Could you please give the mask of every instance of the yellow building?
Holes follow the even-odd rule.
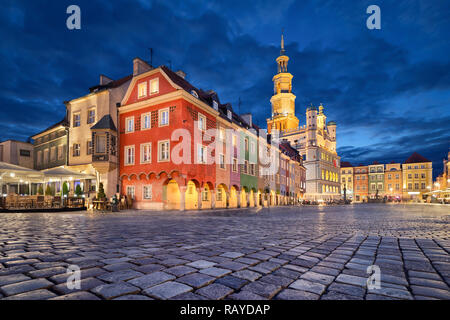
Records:
[[[341,176],[341,190],[342,198],[344,198],[344,189],[345,191],[345,195],[346,199],[351,200],[354,198],[354,169],[352,165],[348,162],[347,162],[342,161],[340,170]]]
[[[432,162],[419,154],[415,152],[402,164],[402,168],[403,198],[404,201],[423,201],[423,194],[430,192],[432,187]]]

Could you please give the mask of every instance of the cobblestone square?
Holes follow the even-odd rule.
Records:
[[[118,299],[122,300],[179,299],[351,299],[450,299],[450,207],[439,205],[399,205],[368,204],[364,205],[286,207],[256,209],[176,212],[123,211],[119,213],[0,213],[0,299]],[[67,278],[66,267],[74,264],[81,269],[81,289],[69,289],[66,285]],[[381,273],[381,289],[367,289],[367,266],[378,265]]]

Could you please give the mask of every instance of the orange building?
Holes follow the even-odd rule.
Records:
[[[361,165],[353,167],[354,171],[354,202],[367,202],[368,200],[369,189],[368,184],[368,166],[364,166],[360,164]]]
[[[402,178],[401,163],[395,163],[391,162],[390,164],[386,164],[385,171],[385,194],[388,198],[388,201],[401,201],[402,197]]]

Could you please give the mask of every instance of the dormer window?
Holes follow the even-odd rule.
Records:
[[[141,98],[147,96],[147,82],[143,82],[143,83],[138,84],[138,98]]]
[[[231,121],[232,119],[232,112],[229,110],[227,110],[227,116]]]
[[[155,78],[155,79],[150,80],[150,94],[155,94],[159,93],[159,78]]]
[[[218,110],[218,102],[217,101],[213,101],[213,108],[216,110]]]
[[[198,94],[195,90],[191,90],[191,94],[196,98],[198,99],[199,98]]]

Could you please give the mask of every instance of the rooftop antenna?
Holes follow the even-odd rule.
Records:
[[[148,49],[150,50],[150,64],[153,68],[153,48]]]

